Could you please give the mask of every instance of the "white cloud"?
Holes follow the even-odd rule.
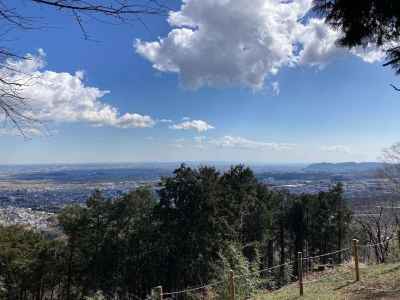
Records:
[[[21,89],[21,93],[27,100],[27,105],[24,112],[27,116],[34,118],[41,121],[66,122],[84,122],[96,126],[110,126],[122,128],[139,128],[152,127],[156,122],[149,116],[136,113],[130,113],[120,114],[117,108],[109,104],[104,103],[102,99],[109,91],[100,89],[96,87],[87,86],[84,81],[84,73],[79,71],[74,74],[44,70],[45,64],[45,54],[43,50],[39,50],[37,55],[28,55],[30,59],[26,60],[8,60],[6,64],[17,72],[11,71],[6,68],[0,69],[1,74],[12,80],[25,80],[29,83]]]
[[[312,0],[307,0],[288,3],[278,0],[253,0],[250,5],[248,0],[184,0],[180,10],[169,14],[168,22],[173,28],[166,37],[152,42],[145,42],[138,40],[135,44],[136,51],[153,63],[153,67],[159,71],[179,73],[183,84],[190,88],[196,88],[207,85],[213,86],[239,84],[258,89],[262,87],[266,76],[270,74],[274,74],[283,66],[293,62],[293,34],[299,19],[310,6]]]
[[[196,130],[199,132],[204,132],[214,128],[213,126],[202,120],[193,120],[191,121],[186,121],[170,126],[171,129],[180,130]]]
[[[299,25],[298,29],[299,31],[298,40],[302,47],[297,58],[299,64],[314,66],[323,67],[334,57],[345,52],[345,49],[336,47],[335,44],[337,40],[340,36],[339,32],[332,29],[325,24],[324,20],[313,18],[305,25]]]
[[[240,149],[249,150],[256,150],[263,151],[261,150],[280,151],[291,150],[297,145],[293,144],[285,143],[265,142],[252,140],[237,136],[226,135],[221,137],[215,138],[209,138],[205,136],[195,136],[191,139],[185,140],[187,139],[181,138],[175,139],[171,144],[171,146],[179,148],[188,147],[192,147],[203,150],[204,149],[209,149],[213,147],[224,148]]]
[[[209,143],[215,145],[219,147],[228,148],[254,149],[282,150],[290,150],[296,146],[293,144],[280,143],[270,142],[265,142],[250,140],[242,137],[234,136],[230,136],[228,135],[221,138],[210,140]]]
[[[306,25],[299,25],[298,34],[298,41],[303,46],[297,58],[298,64],[316,66],[322,68],[336,57],[350,52],[350,53],[359,57],[367,63],[373,63],[383,59],[386,53],[381,49],[367,44],[365,47],[357,47],[350,50],[336,45],[337,40],[342,37],[342,33],[326,25],[323,19],[311,18]]]
[[[42,131],[36,128],[21,128],[21,130],[20,130],[16,128],[0,128],[0,136],[17,136],[24,135],[28,137],[38,136],[42,136],[45,134],[44,131]],[[22,129],[22,133],[21,131]]]
[[[172,123],[173,121],[169,119],[160,119],[159,122],[162,123]]]
[[[276,74],[282,67],[304,65],[323,67],[336,56],[351,53],[370,63],[382,59],[384,55],[382,51],[373,47],[359,48],[350,51],[336,46],[335,42],[341,34],[327,26],[322,19],[305,17],[312,4],[312,0],[296,0],[292,1],[270,0],[185,0],[178,11],[170,12],[168,22],[172,28],[167,36],[151,42],[137,40],[134,45],[136,52],[150,61],[154,68],[162,72],[178,73],[184,86],[195,89],[204,86],[214,86],[239,85],[257,89],[263,88],[265,79]]]
[[[350,50],[351,53],[361,58],[364,62],[368,63],[372,63],[383,60],[384,59],[386,55],[384,49],[376,47],[377,46],[371,45],[367,45],[364,47],[358,47]],[[385,49],[388,46],[384,46]]]
[[[272,91],[273,95],[278,96],[280,93],[280,89],[279,82],[275,81],[273,83],[272,81],[271,88],[272,86]]]
[[[331,152],[340,153],[349,154],[351,153],[351,149],[347,146],[343,145],[325,145],[320,147],[320,150],[326,152]]]

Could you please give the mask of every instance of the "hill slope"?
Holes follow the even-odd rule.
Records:
[[[299,291],[297,283],[292,284],[272,293],[263,293],[255,297],[256,300],[289,300],[293,299],[316,300],[333,300],[331,299],[348,300],[385,299],[385,300],[400,299],[400,263],[395,264],[388,264],[365,267],[361,266],[361,282],[354,282],[354,276],[351,268],[347,267],[342,267],[328,274],[322,275],[317,278],[308,278],[304,285],[304,297],[299,297]]]

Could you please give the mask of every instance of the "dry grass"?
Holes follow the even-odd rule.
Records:
[[[361,278],[360,282],[355,282],[353,269],[349,266],[343,266],[334,270],[328,271],[322,274],[315,274],[306,278],[304,289],[304,296],[300,297],[297,283],[292,284],[272,293],[269,292],[261,293],[254,299],[259,300],[290,300],[294,299],[315,300],[329,300],[333,299],[352,300],[381,299],[389,300],[400,299],[400,263],[388,264],[369,266],[365,266],[361,265]]]

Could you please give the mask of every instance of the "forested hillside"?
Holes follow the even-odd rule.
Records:
[[[333,186],[329,192],[322,192],[316,195],[291,195],[287,193],[270,191],[265,185],[259,183],[250,169],[240,165],[234,167],[222,174],[212,167],[190,168],[183,165],[170,177],[163,178],[158,196],[146,189],[138,189],[115,200],[105,199],[98,191],[88,199],[86,206],[68,206],[58,216],[60,233],[40,233],[18,226],[0,228],[0,243],[1,291],[3,299],[80,299],[100,293],[110,299],[144,299],[154,286],[162,285],[165,291],[172,291],[223,280],[231,268],[239,275],[269,267],[294,259],[299,251],[306,251],[311,256],[347,247],[351,235],[366,236],[357,232],[358,226],[352,224],[352,214],[342,196],[343,191],[340,184]],[[248,297],[259,288],[275,289],[295,279],[297,272],[295,267],[277,273],[267,281],[255,278],[242,286],[240,292],[243,297]],[[224,299],[224,290],[214,290],[215,299]],[[340,262],[345,259],[338,255],[334,259]]]

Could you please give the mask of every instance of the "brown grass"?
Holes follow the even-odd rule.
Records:
[[[295,299],[314,300],[329,300],[333,299],[348,300],[362,300],[373,299],[392,300],[396,299],[400,300],[400,263],[394,264],[387,264],[368,266],[361,265],[361,278],[360,282],[354,282],[354,271],[350,265],[340,267],[334,270],[331,270],[321,274],[315,274],[311,276],[307,276],[304,285],[304,296],[300,298],[299,293],[298,284],[294,283],[279,290],[274,292],[262,292],[254,298],[257,300],[291,300]]]

